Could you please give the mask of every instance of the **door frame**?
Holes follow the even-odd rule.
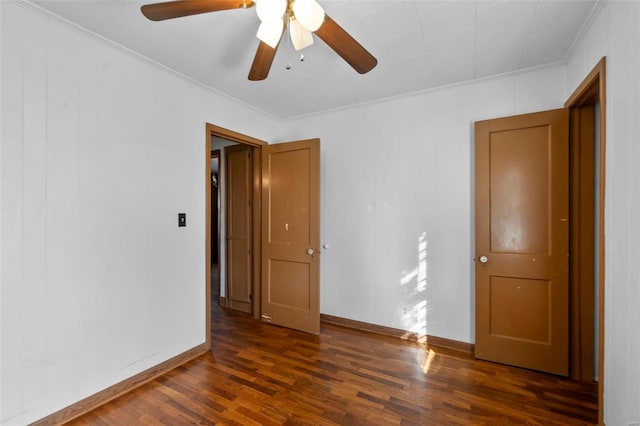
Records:
[[[605,186],[605,158],[606,136],[606,57],[602,57],[563,105],[572,112],[585,105],[596,102],[600,103],[599,136],[599,148],[600,156],[598,190],[599,200],[599,220],[597,224],[599,243],[599,256],[597,260],[599,268],[598,278],[599,282],[598,293],[599,301],[598,314],[598,330],[599,334],[598,345],[598,424],[604,424],[604,366],[605,318],[604,314],[605,298]]]
[[[260,319],[260,303],[255,302],[261,300],[261,272],[260,268],[261,252],[260,248],[261,224],[261,149],[268,142],[209,123],[205,123],[205,213],[205,322],[205,345],[208,351],[211,347],[211,225],[211,194],[210,171],[211,147],[211,137],[215,136],[252,147],[253,165],[252,203],[254,207],[253,212],[252,265],[253,279],[253,309],[252,316]]]

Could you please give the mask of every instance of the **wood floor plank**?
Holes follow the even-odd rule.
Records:
[[[73,421],[72,425],[266,425],[490,425],[503,424],[578,425],[595,424],[597,420],[597,385],[473,359],[460,353],[323,323],[320,336],[315,336],[259,322],[247,315],[215,306],[212,310],[212,348],[210,352]]]

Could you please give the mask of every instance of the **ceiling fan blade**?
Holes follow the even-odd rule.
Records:
[[[254,4],[253,0],[178,0],[166,2],[143,5],[141,10],[145,17],[153,21],[157,21],[209,12],[252,7]]]
[[[261,41],[260,42],[256,52],[248,77],[249,80],[254,81],[264,80],[268,75],[278,47],[273,48]]]
[[[325,16],[325,21],[315,33],[320,38],[360,74],[365,74],[374,68],[377,64],[377,59],[371,55],[371,54],[340,26],[328,16]]]

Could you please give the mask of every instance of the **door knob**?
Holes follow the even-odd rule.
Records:
[[[308,256],[309,255],[313,255],[314,254],[314,250],[311,248],[310,247],[307,251]]]
[[[479,257],[479,261],[484,264],[488,262],[488,257],[484,255]]]

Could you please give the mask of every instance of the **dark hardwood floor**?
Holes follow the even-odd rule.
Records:
[[[476,360],[437,348],[324,324],[319,337],[259,322],[247,315],[216,307],[218,303],[212,303],[212,351],[75,420],[73,425],[185,425],[189,424],[260,425],[485,425],[537,424],[542,425],[570,425],[597,423],[597,386],[563,378]]]

